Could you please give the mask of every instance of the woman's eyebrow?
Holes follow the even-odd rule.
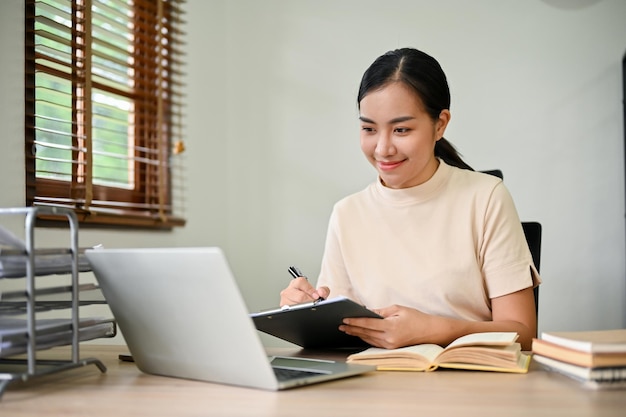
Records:
[[[406,121],[415,119],[415,117],[413,116],[401,116],[390,120],[388,123],[391,124],[401,123]],[[362,122],[375,124],[375,122],[367,117],[361,116],[359,118]]]
[[[389,123],[390,124],[401,123],[406,121],[415,119],[415,117],[413,116],[402,116],[390,120]]]

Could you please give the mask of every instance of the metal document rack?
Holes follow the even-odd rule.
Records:
[[[10,208],[0,209],[0,221],[3,215],[23,215],[25,224],[24,249],[10,250],[1,250],[0,255],[0,319],[5,323],[0,342],[10,339],[11,330],[5,324],[15,320],[25,324],[18,332],[21,338],[23,351],[13,355],[9,348],[8,355],[0,355],[0,398],[9,384],[14,381],[25,381],[35,377],[93,364],[102,372],[106,372],[106,368],[101,361],[95,358],[79,358],[79,341],[102,337],[113,337],[116,332],[115,322],[111,319],[90,320],[87,324],[79,319],[79,306],[101,302],[99,300],[82,302],[79,297],[79,292],[95,290],[100,292],[96,285],[79,285],[79,272],[89,270],[83,263],[79,268],[78,221],[74,212],[68,209],[45,207],[33,207],[31,208]],[[35,249],[35,223],[38,215],[53,215],[66,217],[69,223],[69,246],[57,249]],[[37,351],[60,345],[71,345],[71,358],[63,360],[45,360],[37,358]],[[71,284],[57,287],[36,288],[36,283],[45,278],[41,275],[62,274],[70,276]],[[42,320],[37,318],[37,313],[53,309],[68,309],[69,319],[52,320]],[[16,291],[2,291],[2,282],[10,278],[18,278],[24,281],[24,287]],[[10,259],[19,259],[24,267],[22,275],[3,267],[9,264]],[[55,263],[53,267],[45,267],[40,261],[49,259],[62,259],[66,262],[59,265]],[[19,315],[20,319],[11,319]],[[40,326],[45,321],[46,327]]]

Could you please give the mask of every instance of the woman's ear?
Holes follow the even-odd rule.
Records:
[[[439,117],[436,123],[436,134],[437,140],[443,137],[448,124],[451,118],[451,114],[449,110],[445,109],[440,112]]]

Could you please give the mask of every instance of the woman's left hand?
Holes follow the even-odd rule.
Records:
[[[385,308],[374,310],[377,314],[381,315],[384,319],[366,318],[347,318],[343,320],[344,324],[339,327],[339,329],[350,335],[359,337],[372,346],[388,349],[392,349],[405,346],[422,343],[429,339],[428,335],[432,332],[431,322],[434,317],[415,309],[397,305],[393,305]]]
[[[485,332],[517,332],[520,336],[518,340],[524,350],[531,350],[532,344],[532,339],[536,334],[536,317],[533,290],[531,286],[523,290],[492,299],[492,320],[485,321],[475,320],[464,320],[428,314],[412,308],[397,305],[375,310],[384,319],[364,318],[345,318],[339,329],[348,334],[356,336],[373,346],[389,349],[412,345],[427,343],[432,343],[444,346],[461,336],[472,333]]]

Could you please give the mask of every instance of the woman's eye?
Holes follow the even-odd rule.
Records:
[[[410,130],[407,128],[396,128],[395,131],[396,133],[403,134],[407,133]]]
[[[374,131],[374,129],[372,127],[362,126],[362,131],[370,133]]]

